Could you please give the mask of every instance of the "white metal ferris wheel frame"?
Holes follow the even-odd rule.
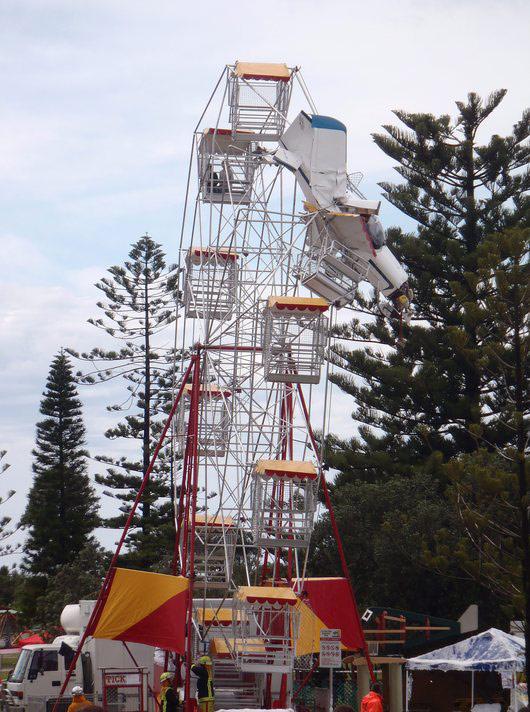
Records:
[[[318,454],[312,450],[299,403],[294,406],[298,414],[291,423],[281,415],[281,402],[290,388],[294,402],[298,400],[297,391],[283,384],[270,383],[265,380],[261,355],[261,312],[267,298],[272,295],[294,295],[301,288],[294,268],[304,251],[307,218],[296,209],[299,195],[294,177],[280,166],[274,166],[261,153],[254,156],[252,192],[240,200],[227,189],[228,201],[216,202],[206,199],[198,178],[196,193],[192,198],[193,170],[196,154],[201,165],[199,152],[204,135],[199,128],[216,95],[221,92],[221,100],[215,118],[215,125],[206,126],[214,136],[227,127],[221,124],[233,66],[227,66],[221,75],[194,132],[179,250],[181,267],[189,248],[196,248],[201,251],[222,249],[236,253],[238,265],[238,297],[232,313],[220,318],[179,319],[176,326],[183,355],[194,343],[201,343],[204,355],[201,378],[231,391],[231,398],[222,394],[223,404],[232,421],[226,455],[222,458],[206,455],[200,457],[200,485],[206,495],[201,504],[207,516],[231,517],[237,524],[247,583],[251,580],[246,549],[253,546],[246,535],[251,529],[250,474],[254,463],[261,458],[282,456],[287,431],[291,429],[292,455],[302,459],[312,456],[321,470]],[[307,559],[307,547],[301,551],[293,550],[296,579],[303,580]],[[299,70],[294,68],[289,84],[296,80],[311,111],[316,109]],[[329,393],[326,377],[322,407],[322,430],[326,431],[326,418]],[[211,506],[208,495],[212,487],[217,494],[215,507]],[[177,378],[184,368],[184,358],[177,370]],[[203,407],[202,418],[208,419],[207,408]],[[224,91],[219,91],[225,77]],[[193,214],[188,206],[193,200]],[[247,82],[250,91],[254,91],[252,84]],[[258,135],[256,143],[263,141]]]
[[[222,534],[216,540],[216,549],[227,549],[229,540],[238,534],[249,585],[248,549],[250,480],[252,469],[258,460],[315,459],[317,467],[316,487],[321,483],[339,553],[343,575],[349,581],[348,569],[319,456],[319,449],[309,418],[312,398],[310,385],[309,408],[300,383],[270,383],[265,380],[258,343],[258,327],[264,301],[275,292],[280,296],[296,293],[299,286],[293,265],[304,250],[306,219],[296,212],[296,183],[281,167],[264,166],[265,160],[259,166],[258,190],[244,214],[241,206],[230,200],[231,217],[223,216],[223,203],[209,202],[204,232],[202,228],[201,195],[197,194],[187,249],[195,244],[197,233],[199,247],[236,249],[251,268],[239,284],[241,298],[235,303],[235,313],[215,324],[208,320],[188,320],[178,309],[175,334],[175,348],[181,343],[180,358],[175,364],[173,403],[118,542],[89,621],[80,639],[54,707],[55,712],[72,675],[86,639],[93,631],[106,599],[124,542],[170,427],[175,442],[181,437],[177,409],[185,403],[185,393],[191,377],[190,410],[184,452],[180,493],[174,492],[176,539],[174,567],[184,563],[183,572],[194,582],[195,530],[199,488],[205,493],[199,545],[206,545],[210,520]],[[197,445],[200,432],[199,407],[202,385],[208,397],[214,393],[232,418],[225,459],[200,454]],[[185,707],[188,712],[194,707],[190,692],[190,670],[197,623],[193,616],[193,595],[186,598]],[[224,77],[228,80],[233,67],[227,66],[221,75],[195,130],[190,162],[179,249],[179,262],[182,269],[194,154],[198,129]],[[308,547],[283,547],[274,550],[288,549],[294,560],[293,580],[301,586],[305,577]],[[330,403],[326,363],[322,401],[322,434],[326,434]],[[284,635],[277,641],[283,653],[291,655],[293,625],[287,615]],[[219,489],[216,509],[208,507],[209,474],[212,470]],[[373,671],[353,592],[350,585],[354,613],[373,680]],[[317,113],[298,68],[291,70],[290,82],[296,79],[313,112]],[[182,507],[185,480],[187,484],[187,509]],[[203,612],[206,608],[207,583],[203,586]],[[282,702],[285,706],[284,672],[282,679]],[[214,213],[217,217],[217,230],[212,231]],[[266,561],[270,548],[261,546]],[[218,130],[221,113],[219,109],[215,125]],[[285,191],[290,192],[290,201],[284,201]],[[194,526],[188,526],[191,512]],[[184,553],[189,544],[189,560]],[[221,108],[227,95],[225,87]],[[262,225],[258,232],[253,223]],[[267,180],[264,172],[273,174]]]

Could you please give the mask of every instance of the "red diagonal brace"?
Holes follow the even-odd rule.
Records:
[[[354,613],[363,644],[363,651],[372,681],[375,682],[375,676],[372,662],[370,656],[357,606],[350,575],[344,552],[341,538],[323,470],[320,479],[327,508],[329,513],[332,530],[337,544],[343,575],[347,580],[350,588],[354,605]],[[297,383],[297,388],[308,432],[315,454],[318,455],[321,462],[320,451],[313,432],[305,399],[301,385]]]

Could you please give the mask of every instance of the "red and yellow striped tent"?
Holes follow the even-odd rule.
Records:
[[[92,637],[140,643],[182,653],[185,649],[185,629],[186,613],[189,590],[189,580],[184,577],[117,568],[114,572],[102,609],[93,626]]]

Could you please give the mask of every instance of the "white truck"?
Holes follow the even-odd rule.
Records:
[[[71,688],[77,685],[82,687],[88,698],[101,705],[105,687],[116,711],[132,709],[151,710],[153,703],[148,692],[148,683],[152,686],[154,664],[153,647],[127,642],[127,647],[120,641],[104,640],[87,637],[64,697],[66,703],[71,702]],[[29,645],[24,647],[7,684],[8,705],[18,712],[51,712],[65,678],[74,653],[96,602],[83,600],[79,604],[67,605],[61,615],[61,623],[66,635],[57,636],[51,644]],[[106,686],[102,679],[106,670]],[[128,648],[136,663],[132,661]],[[139,686],[135,682],[140,682],[142,693]],[[138,699],[141,693],[143,700]]]

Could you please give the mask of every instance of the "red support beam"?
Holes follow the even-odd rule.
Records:
[[[199,358],[197,358],[193,374],[189,421],[188,426],[188,437],[190,448],[188,484],[189,482],[188,509],[185,513],[185,522],[190,523],[189,542],[189,560],[186,567],[190,582],[187,617],[186,662],[185,691],[184,700],[186,712],[193,712],[194,702],[190,695],[190,678],[192,661],[193,619],[193,589],[195,574],[194,564],[195,554],[195,535],[198,477],[199,472],[198,457],[200,382],[201,371]]]
[[[343,575],[347,580],[349,584],[354,604],[354,614],[363,642],[363,651],[372,681],[376,681],[373,666],[364,634],[349,571],[346,560],[340,534],[325,477],[323,470],[320,479],[327,509],[328,509],[332,530],[336,541]],[[317,442],[311,425],[307,406],[301,384],[297,384],[298,393],[311,443],[314,451],[321,462],[320,449]]]
[[[302,681],[300,685],[293,694],[292,699],[293,704],[297,698],[302,690],[307,684],[310,680],[313,674],[319,665],[319,660],[317,656],[314,661],[312,667],[306,675]]]

